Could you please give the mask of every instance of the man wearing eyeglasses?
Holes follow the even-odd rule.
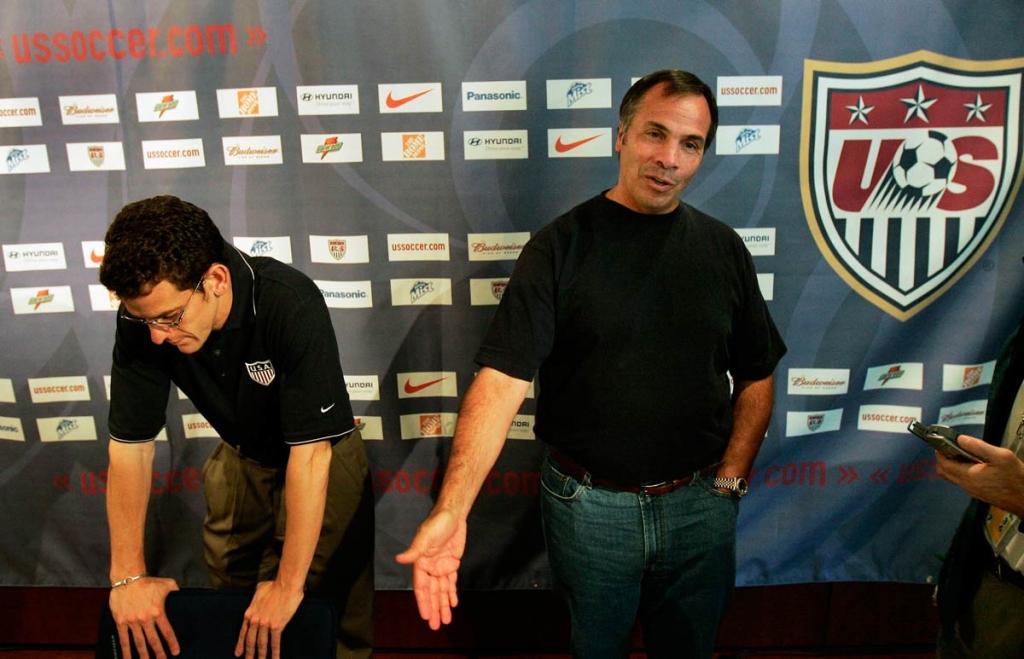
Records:
[[[222,438],[202,470],[208,512],[204,524],[204,553],[215,588],[256,589],[238,636],[236,656],[277,657],[282,633],[307,592],[331,596],[339,607],[338,657],[370,657],[373,631],[373,505],[366,454],[351,411],[330,316],[319,289],[306,275],[273,259],[247,256],[227,243],[204,210],[170,195],[127,204],[108,229],[99,281],[120,298],[111,374],[110,436],[107,505],[111,541],[110,604],[124,656],[130,656],[132,644],[143,658],[178,654],[180,647],[163,607],[167,594],[178,588],[174,579],[150,574],[144,555],[144,531],[155,449],[152,441],[164,426],[171,382],[181,389]]]

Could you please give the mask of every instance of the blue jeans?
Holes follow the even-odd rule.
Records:
[[[547,457],[541,471],[541,499],[543,526],[555,587],[565,599],[570,609],[572,654],[577,658],[627,657],[632,628],[639,617],[649,658],[711,658],[718,627],[730,604],[735,582],[735,548],[738,496],[713,489],[708,478],[697,477],[689,484],[659,498],[591,486],[589,474],[581,482],[560,472],[558,466]]]

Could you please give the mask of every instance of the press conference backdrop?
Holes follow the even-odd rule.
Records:
[[[105,227],[126,202],[170,192],[204,207],[239,249],[291,263],[317,281],[331,310],[354,407],[369,447],[377,515],[376,585],[386,590],[409,587],[409,571],[393,562],[430,508],[443,471],[460,400],[476,373],[472,359],[524,242],[552,218],[615,183],[617,103],[634,78],[663,67],[691,69],[715,88],[722,109],[718,137],[684,199],[735,227],[752,252],[765,298],[791,350],[777,369],[776,409],[740,511],[738,583],[746,585],[839,580],[925,581],[933,574],[967,497],[937,477],[932,451],[904,430],[913,417],[981,433],[994,358],[1022,311],[1021,134],[1024,17],[1017,1],[873,0],[721,2],[689,0],[634,2],[375,0],[371,2],[166,0],[98,2],[41,0],[0,4],[0,237],[4,257],[0,306],[0,584],[105,586],[109,551],[104,509],[109,371],[116,303],[96,281]],[[541,588],[549,586],[536,502],[542,445],[531,433],[535,398],[530,394],[475,507],[460,587]],[[175,389],[157,451],[147,532],[149,569],[193,587],[208,584],[200,550],[203,500],[198,474],[217,434]]]

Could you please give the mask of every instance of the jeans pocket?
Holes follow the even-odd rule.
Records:
[[[729,501],[738,502],[740,499],[740,495],[734,492],[723,492],[714,487],[712,482],[713,478],[698,476],[694,482],[695,485],[699,485],[705,491],[712,496]]]
[[[541,471],[541,486],[550,496],[563,501],[572,501],[578,499],[586,489],[584,485],[574,478],[560,472],[555,465],[554,466],[548,458],[545,462]]]

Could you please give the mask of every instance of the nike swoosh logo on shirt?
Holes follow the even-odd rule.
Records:
[[[557,153],[565,153],[601,136],[599,134],[575,142],[563,143],[560,136],[556,141],[554,147]]]
[[[389,92],[385,102],[388,108],[395,109],[400,107],[428,93],[433,90],[429,89],[424,91],[413,94],[409,96],[398,98],[393,98],[392,92]]]
[[[325,413],[331,410],[335,405],[335,403],[332,403],[332,404],[326,407],[321,407],[320,411],[321,413]]]
[[[405,393],[410,394],[416,393],[428,387],[447,379],[447,377],[444,377],[416,385],[411,384],[411,380],[407,380],[404,386]]]

